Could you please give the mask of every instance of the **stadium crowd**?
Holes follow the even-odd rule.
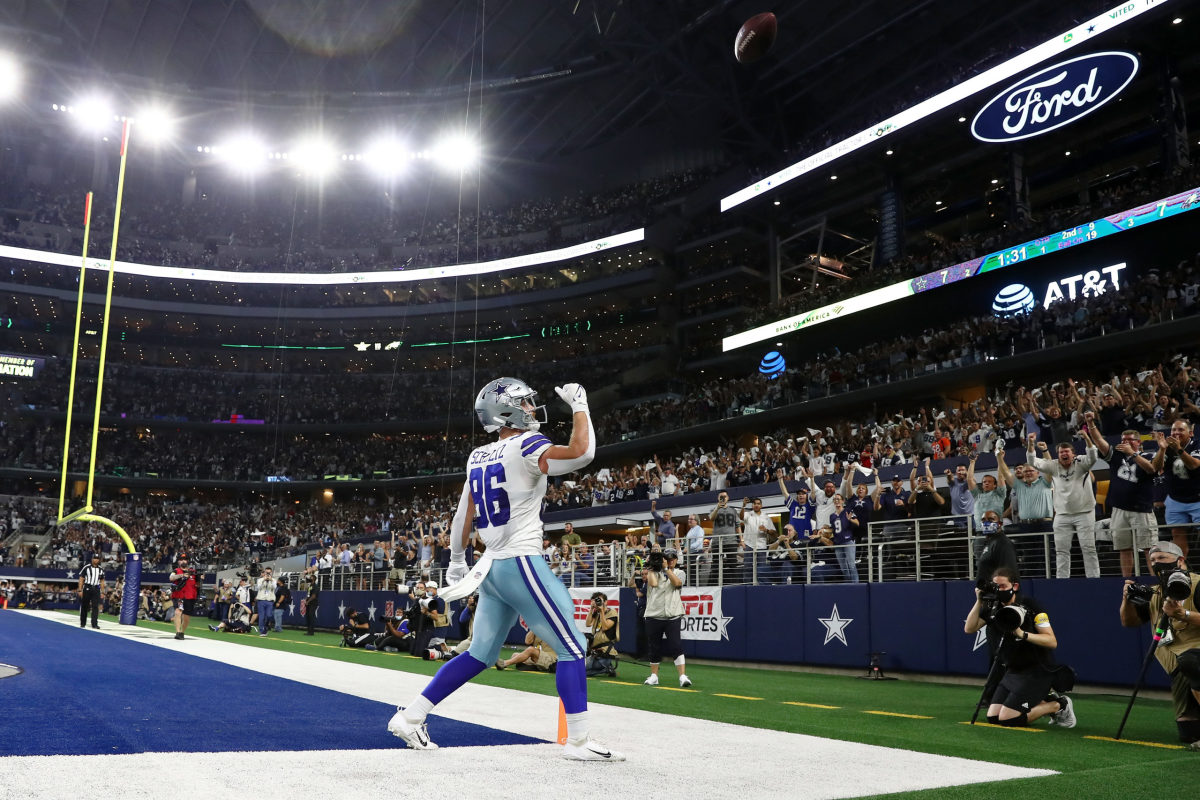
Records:
[[[1200,352],[1165,353],[1162,360],[1081,370],[1076,379],[994,388],[990,396],[953,408],[892,408],[815,428],[805,426],[761,432],[752,445],[723,442],[698,445],[663,457],[611,464],[549,486],[546,512],[619,504],[615,512],[645,516],[647,504],[666,497],[760,486],[759,497],[782,496],[779,479],[813,482],[811,495],[818,496],[825,481],[833,482],[827,498],[841,490],[845,510],[859,521],[850,539],[861,540],[874,513],[890,520],[949,516],[952,510],[933,506],[885,511],[874,503],[873,478],[882,468],[914,479],[929,469],[929,489],[947,461],[1024,447],[1031,432],[1050,445],[1073,443],[1077,453],[1086,450],[1078,432],[1093,420],[1107,437],[1132,429],[1144,438],[1170,433],[1174,424],[1200,421]],[[181,549],[200,563],[226,565],[307,552],[333,566],[376,561],[374,540],[387,545],[381,563],[393,564],[395,548],[414,551],[403,563],[435,572],[446,560],[445,534],[458,491],[452,484],[431,495],[328,505],[266,498],[233,503],[127,497],[100,505],[98,512],[123,524],[151,564],[169,565]],[[665,534],[605,542],[568,541],[566,551],[547,540],[546,556],[563,580],[589,583],[621,573],[618,565],[644,556],[654,545],[685,547],[703,569],[696,574],[712,577],[719,568],[725,581],[784,579],[793,573],[768,560],[802,545],[803,536],[786,539],[777,527],[731,536],[726,551],[713,541],[702,514]],[[57,531],[44,557],[53,565],[78,563],[83,555],[97,549],[113,560],[122,550],[104,529],[73,525]],[[999,501],[998,525],[1022,523],[1011,498]],[[37,519],[44,530],[49,508],[15,501],[10,507]],[[963,476],[948,477],[949,503]],[[442,463],[461,464],[466,449]],[[855,483],[855,466],[866,476]],[[1154,456],[1153,441],[1145,449]]]

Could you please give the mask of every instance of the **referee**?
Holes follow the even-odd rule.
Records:
[[[78,591],[80,596],[80,627],[86,627],[89,606],[91,613],[91,628],[99,629],[98,616],[102,594],[105,589],[105,579],[103,571],[100,566],[100,556],[97,552],[91,555],[91,564],[83,569],[80,574]]]

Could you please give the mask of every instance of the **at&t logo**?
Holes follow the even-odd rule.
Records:
[[[1041,305],[1046,309],[1056,302],[1062,300],[1091,299],[1121,288],[1120,274],[1126,267],[1125,262],[1050,281],[1045,288]],[[993,298],[992,309],[997,317],[1006,317],[1028,313],[1033,309],[1036,299],[1033,290],[1024,284],[1015,283],[1006,286]]]

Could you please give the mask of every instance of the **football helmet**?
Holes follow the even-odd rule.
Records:
[[[537,393],[523,381],[515,378],[503,377],[490,382],[481,389],[477,396],[474,407],[481,424],[488,433],[493,433],[504,427],[520,430],[537,431],[542,423],[547,421],[545,405],[537,405]],[[531,405],[530,410],[522,407],[526,401]],[[543,416],[538,418],[539,410]]]

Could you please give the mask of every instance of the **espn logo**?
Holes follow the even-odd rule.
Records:
[[[591,602],[590,598],[573,598],[574,618],[577,621],[586,621],[591,608]],[[615,598],[609,598],[606,605],[606,608],[619,612],[620,608],[619,600]]]
[[[702,616],[712,616],[714,613],[714,597],[710,594],[684,594],[680,597],[683,603],[685,616],[699,615]]]

